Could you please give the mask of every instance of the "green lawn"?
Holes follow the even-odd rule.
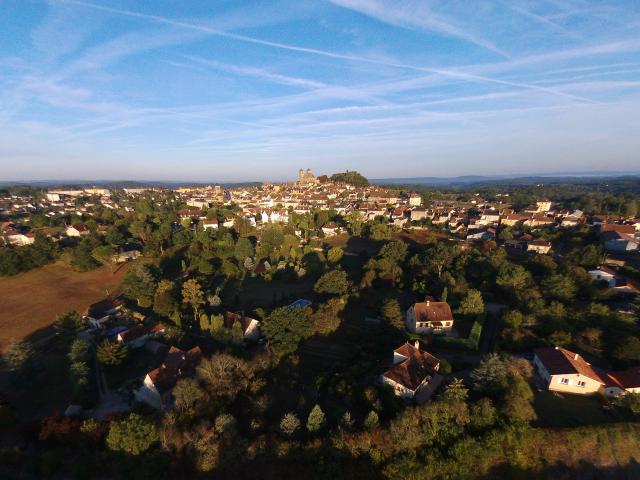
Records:
[[[616,422],[624,420],[617,410],[604,408],[603,403],[600,396],[585,396],[569,394],[558,394],[547,391],[536,391],[534,401],[534,405],[538,418],[537,422],[540,426],[551,427],[569,427]]]

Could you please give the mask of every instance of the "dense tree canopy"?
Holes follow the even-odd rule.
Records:
[[[312,320],[305,310],[293,307],[280,307],[271,312],[264,320],[262,327],[263,332],[269,341],[269,346],[277,355],[286,355],[296,351],[301,340],[308,337],[311,333],[312,329]]]

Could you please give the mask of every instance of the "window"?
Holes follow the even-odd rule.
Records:
[[[567,378],[560,378],[558,382],[564,385],[568,385],[570,384],[570,380]]]
[[[584,381],[578,381],[577,384],[579,387],[585,388],[586,386],[586,382]]]

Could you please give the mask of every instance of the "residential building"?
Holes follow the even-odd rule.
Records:
[[[407,311],[406,318],[406,326],[409,331],[420,334],[443,333],[449,332],[453,327],[454,321],[451,309],[447,302],[440,302],[429,300],[413,304]]]
[[[79,237],[89,235],[90,231],[88,227],[84,224],[78,223],[80,224],[75,224],[71,226],[67,227],[66,232],[67,236],[72,237]]]
[[[611,372],[607,373],[602,377],[605,382],[605,388],[604,392],[607,397],[614,397],[629,393],[640,393],[640,366],[636,366],[625,370],[617,372]]]
[[[259,321],[243,314],[239,314],[227,311],[224,315],[224,323],[225,327],[231,329],[235,323],[239,323],[243,332],[244,338],[245,340],[254,342],[259,340],[261,336],[260,325]]]
[[[576,394],[586,395],[598,392],[605,384],[601,377],[594,371],[590,364],[583,359],[579,354],[570,351],[561,347],[536,348],[534,355],[534,366],[539,376],[548,390]]]
[[[527,251],[539,254],[548,254],[551,249],[551,242],[544,240],[534,240],[527,242]]]
[[[381,375],[380,380],[382,384],[390,386],[398,397],[408,400],[415,400],[419,403],[425,401],[439,383],[437,374],[440,363],[438,359],[429,353],[420,349],[419,341],[416,341],[414,345],[407,343],[394,350],[393,361],[393,366]]]
[[[161,366],[147,373],[143,382],[142,387],[135,392],[135,396],[136,400],[143,402],[157,409],[167,409],[172,408],[174,401],[172,393],[174,387],[179,379],[191,377],[195,374],[195,370],[202,357],[202,353],[199,347],[195,347],[185,352],[177,347],[171,347],[166,356]]]

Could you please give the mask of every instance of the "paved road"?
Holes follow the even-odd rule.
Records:
[[[486,303],[487,315],[483,329],[480,344],[479,352],[482,356],[494,351],[499,336],[500,330],[500,315],[503,310],[507,308],[507,306],[503,304],[493,303]]]

